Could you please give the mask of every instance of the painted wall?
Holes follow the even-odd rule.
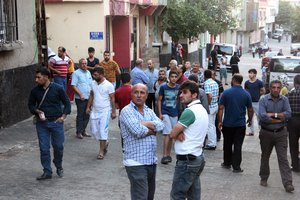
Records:
[[[35,34],[35,0],[17,0],[18,37],[18,41],[22,41],[22,48],[6,52],[0,51],[0,89],[1,93],[0,98],[0,129],[11,125],[27,118],[31,115],[28,110],[27,105],[28,97],[32,88],[35,84],[34,79],[37,60],[37,44]]]
[[[83,57],[87,57],[87,49],[91,46],[95,48],[96,52],[96,57],[103,58],[103,51],[105,51],[105,17],[103,11],[103,3],[95,2],[88,3],[84,2],[82,3],[76,2],[68,3],[56,3],[46,4],[47,27],[48,45],[50,47],[56,52],[58,46],[64,46],[69,54],[76,62]],[[103,40],[90,40],[90,32],[103,32]]]

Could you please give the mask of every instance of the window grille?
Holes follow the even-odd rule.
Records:
[[[17,25],[17,13],[16,0],[0,0],[0,45],[2,44],[6,44],[14,42],[18,40]]]

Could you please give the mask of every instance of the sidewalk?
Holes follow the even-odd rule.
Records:
[[[129,183],[126,172],[122,164],[122,155],[119,129],[117,125],[117,120],[112,120],[110,128],[110,143],[108,153],[104,160],[101,161],[96,159],[98,148],[98,143],[91,138],[87,138],[80,140],[75,138],[75,118],[76,108],[72,104],[72,114],[66,119],[66,133],[64,161],[63,164],[65,171],[65,178],[59,179],[54,172],[52,180],[39,182],[35,180],[36,176],[40,175],[42,171],[39,159],[39,151],[35,129],[30,119],[26,120],[8,128],[0,130],[0,175],[1,179],[0,184],[0,199],[6,200],[21,199],[36,199],[40,200],[57,199],[78,199],[125,200],[130,199],[130,192]],[[216,151],[205,151],[206,161],[206,165],[201,176],[202,192],[202,199],[227,199],[231,200],[240,199],[246,200],[261,199],[268,200],[299,199],[300,193],[300,174],[293,173],[294,185],[296,190],[293,195],[286,193],[282,185],[278,168],[277,160],[273,153],[270,164],[271,168],[271,175],[269,179],[269,187],[265,188],[259,185],[260,179],[258,175],[260,160],[260,151],[259,142],[257,135],[253,137],[246,137],[243,148],[243,159],[242,166],[244,173],[240,174],[236,174],[219,166],[222,161],[222,141],[218,143],[218,147]],[[169,194],[171,187],[175,163],[174,160],[171,164],[167,165],[158,164],[155,199],[160,200],[169,199]],[[158,135],[158,159],[162,158],[162,136]]]

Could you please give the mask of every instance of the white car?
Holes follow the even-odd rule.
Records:
[[[212,51],[216,46],[217,48],[217,55],[220,63],[220,58],[222,57],[222,53],[225,53],[225,55],[227,58],[227,69],[231,69],[230,63],[229,63],[231,58],[234,54],[234,52],[237,52],[236,46],[234,44],[220,43],[215,43],[212,47]]]

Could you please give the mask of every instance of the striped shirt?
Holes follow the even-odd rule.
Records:
[[[53,76],[55,77],[59,76],[60,77],[67,77],[68,70],[70,59],[69,57],[65,56],[64,59],[63,59],[56,55],[57,56],[52,57],[49,62],[52,64],[53,64],[53,68],[59,71],[61,73],[59,74],[55,74],[54,72]]]
[[[293,89],[289,92],[287,96],[289,100],[290,106],[292,111],[292,115],[300,115],[300,88],[295,88]]]
[[[141,124],[141,122],[146,121],[150,121],[154,123],[157,132],[163,130],[164,126],[163,122],[158,118],[152,110],[145,105],[144,108],[144,116],[140,113],[134,103],[131,100],[130,104],[124,107],[121,112],[120,119],[120,124],[122,137],[124,141],[124,157],[123,162],[125,166],[153,165],[157,163],[156,151],[157,147],[156,136],[153,135],[149,136],[147,135],[148,131],[147,127]]]

